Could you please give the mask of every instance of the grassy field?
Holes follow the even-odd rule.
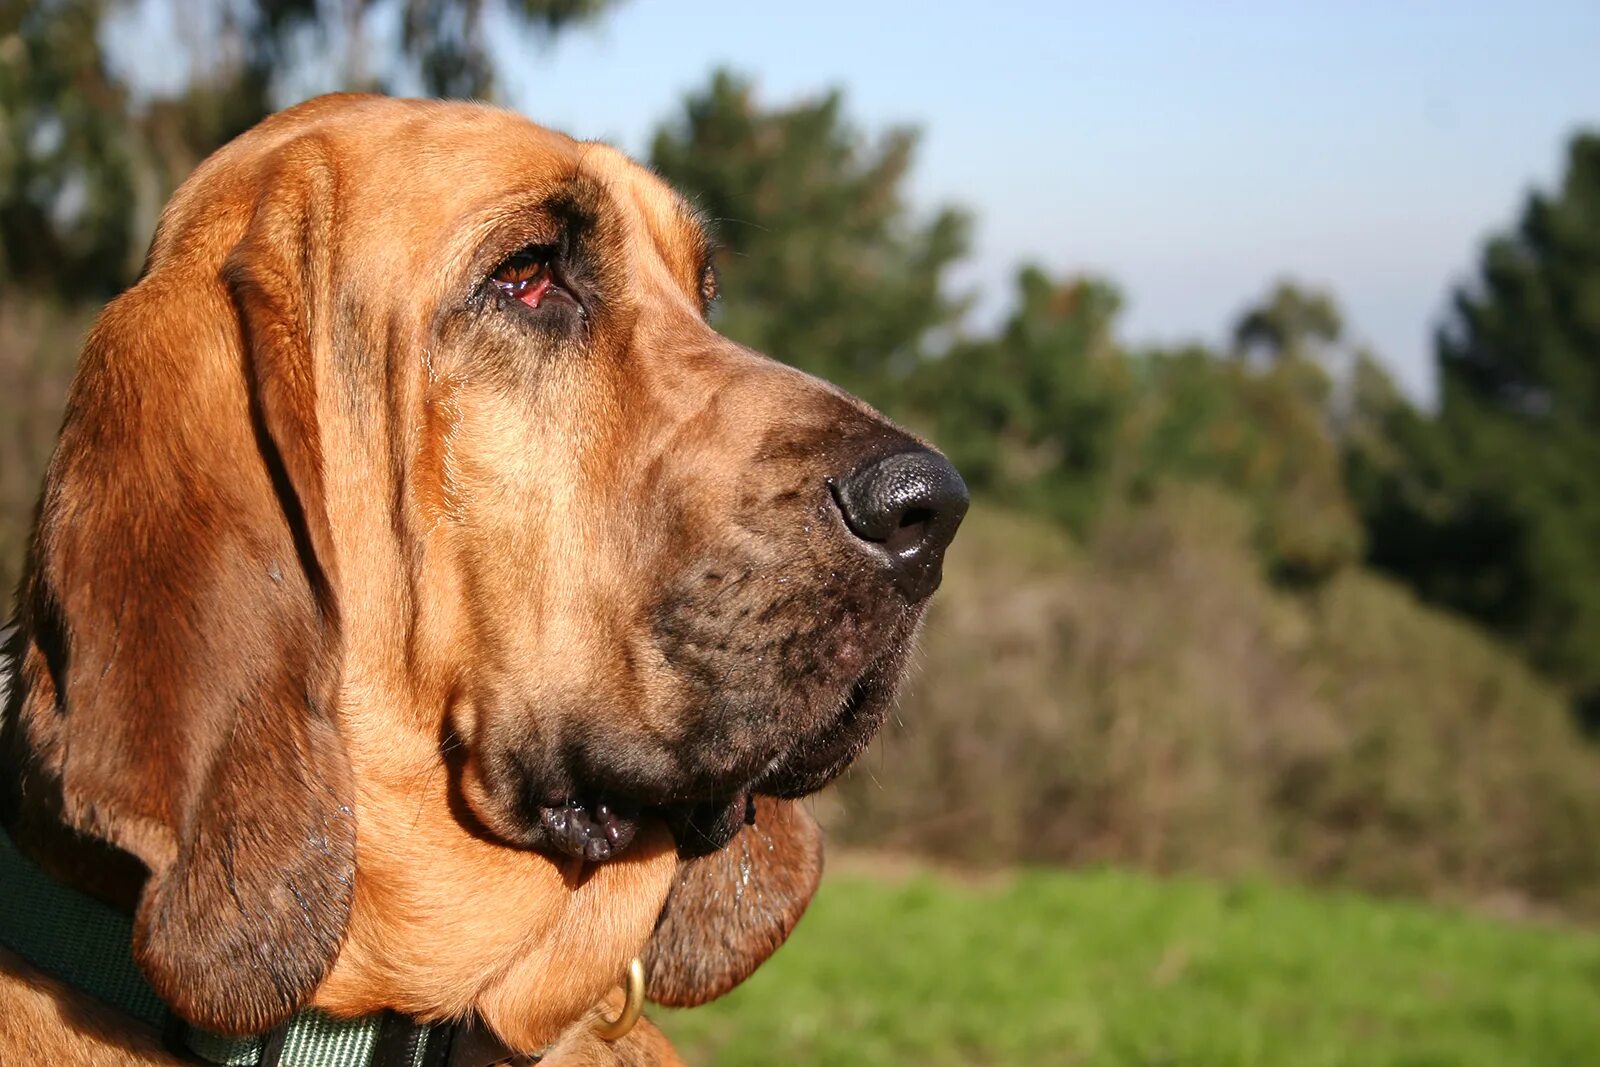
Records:
[[[1512,924],[1416,905],[1256,884],[1230,886],[1109,871],[1027,871],[991,881],[865,869],[858,863],[830,876],[791,941],[749,982],[718,1003],[687,1011],[655,1013],[692,1065],[848,1064],[1037,1064],[1318,1067],[1483,1067],[1600,1065],[1600,934],[1529,924]]]

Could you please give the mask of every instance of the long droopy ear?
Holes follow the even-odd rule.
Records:
[[[742,828],[727,847],[709,855],[683,862],[646,952],[647,987],[651,999],[668,1006],[695,1006],[723,995],[744,980],[786,940],[816,891],[822,871],[822,838],[814,818],[797,802],[759,797],[754,822]]]
[[[190,1022],[228,1033],[261,1032],[300,1008],[325,976],[339,948],[350,908],[355,833],[347,759],[334,720],[340,665],[337,577],[324,501],[313,353],[326,283],[321,251],[329,182],[319,165],[290,156],[244,177],[215,169],[192,180],[212,182],[167,213],[144,279],[105,310],[87,341],[47,479],[19,604],[18,662],[0,741],[0,776],[8,779],[1,815],[21,844],[57,871],[74,869],[60,845],[64,835],[104,842],[137,858],[148,870],[135,910],[134,956],[157,992]]]

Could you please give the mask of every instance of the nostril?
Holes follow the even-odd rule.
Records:
[[[898,553],[914,548],[922,543],[927,533],[927,528],[934,518],[934,512],[925,508],[910,508],[901,516],[897,525],[883,543],[891,552]]]
[[[952,465],[940,454],[920,447],[865,462],[842,478],[828,483],[847,527],[885,561],[903,592],[915,599],[925,595],[938,585],[943,552],[956,531],[969,503],[966,486]]]

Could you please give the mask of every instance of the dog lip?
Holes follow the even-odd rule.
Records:
[[[904,619],[892,629],[890,639],[880,644],[857,610],[844,611],[819,654],[839,686],[836,709],[825,722],[789,736],[778,750],[719,778],[640,794],[637,781],[631,789],[614,782],[608,787],[604,757],[590,754],[588,773],[578,776],[572,796],[530,797],[529,814],[537,814],[533,847],[599,864],[624,854],[645,817],[658,819],[667,826],[685,859],[707,854],[725,847],[750,820],[756,795],[792,800],[816,792],[837,777],[876,731],[891,697],[904,649]]]
[[[754,799],[751,789],[741,788],[707,801],[662,805],[634,806],[623,802],[600,800],[591,802],[579,797],[537,807],[537,845],[553,853],[592,863],[601,863],[617,858],[629,848],[645,818],[657,818],[667,825],[685,858],[701,855],[723,848],[743,825],[753,820]]]
[[[539,806],[538,811],[539,822],[547,842],[555,851],[591,862],[602,862],[622,853],[632,841],[637,832],[640,817],[636,810],[601,800],[590,804],[574,797],[558,805]]]
[[[782,799],[795,799],[817,792],[836,778],[876,731],[880,718],[877,710],[871,706],[882,695],[880,674],[885,668],[886,659],[878,659],[869,664],[852,683],[836,715],[822,729],[773,759],[755,779],[754,791]],[[810,754],[810,759],[797,759],[800,753]],[[863,731],[863,711],[868,720]]]
[[[684,805],[667,811],[667,820],[678,846],[680,857],[691,858],[715,852],[726,846],[743,827],[753,820],[754,798],[749,788],[737,791],[727,798],[694,805]]]

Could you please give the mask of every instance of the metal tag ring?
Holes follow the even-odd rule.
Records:
[[[632,1030],[642,1014],[645,997],[645,975],[642,961],[636,957],[630,963],[627,970],[625,984],[625,1002],[619,1014],[612,1020],[602,1016],[595,1020],[594,1031],[601,1039],[610,1042],[622,1038]]]

